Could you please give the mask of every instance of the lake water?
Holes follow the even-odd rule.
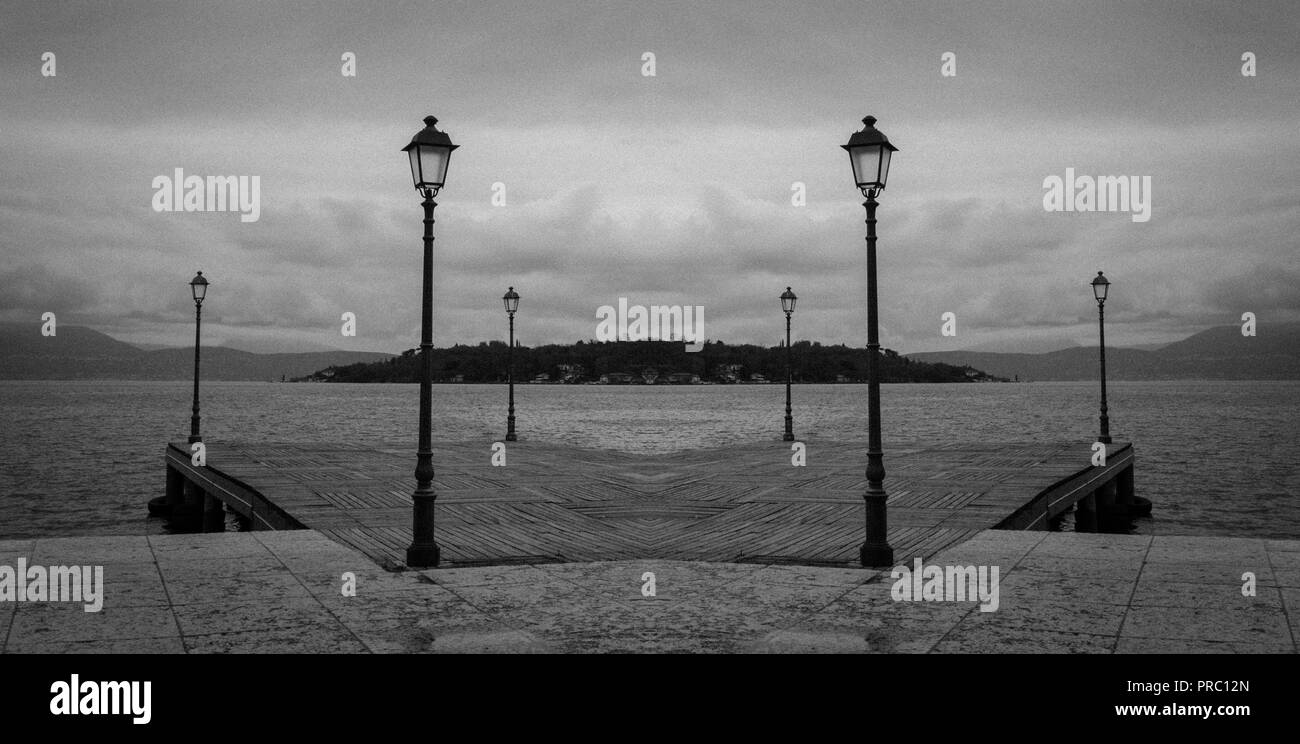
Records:
[[[0,381],[0,538],[92,534],[151,534],[165,531],[161,520],[147,518],[146,500],[162,493],[164,443],[188,434],[191,385],[183,382]],[[1137,523],[1141,533],[1300,538],[1300,466],[1297,453],[1300,382],[1112,382],[1108,390],[1113,438],[1135,443],[1137,492],[1155,502],[1153,517]],[[781,438],[785,387],[774,384],[734,386],[516,386],[520,439],[543,438],[580,446],[638,453],[660,453]],[[1090,382],[1009,384],[915,384],[882,386],[882,416],[887,470],[890,442],[1033,441],[1093,441],[1097,427],[1097,386]],[[203,434],[208,441],[410,441],[414,468],[418,386],[211,382],[202,387]],[[795,433],[805,442],[866,439],[866,385],[802,385],[794,387]],[[436,440],[500,439],[504,429],[506,388],[499,385],[435,385],[432,391]]]

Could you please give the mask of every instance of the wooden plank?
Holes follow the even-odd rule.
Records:
[[[865,445],[852,442],[811,442],[808,467],[790,467],[788,447],[779,442],[643,457],[529,441],[513,446],[508,469],[488,465],[479,442],[435,446],[436,531],[448,562],[595,560],[629,557],[846,563],[855,559],[863,531]],[[407,443],[348,444],[328,443],[218,443],[209,443],[209,467],[191,466],[186,444],[169,444],[166,461],[184,477],[267,526],[316,528],[383,564],[401,563],[410,536],[413,448]],[[994,526],[1034,526],[1115,478],[1133,462],[1131,444],[1112,444],[1106,468],[1089,467],[1089,443],[991,443],[902,444],[886,450],[890,539],[898,556],[928,555]]]

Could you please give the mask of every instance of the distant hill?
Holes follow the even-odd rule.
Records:
[[[185,347],[148,350],[118,341],[105,334],[84,327],[59,325],[55,337],[41,336],[39,324],[0,324],[0,379],[90,379],[187,380],[193,377],[193,347]],[[223,347],[204,347],[201,352],[203,380],[274,381],[307,375],[323,367],[384,361],[393,355],[383,353],[344,351],[257,354]]]
[[[1300,379],[1300,324],[1260,324],[1255,337],[1243,337],[1239,326],[1215,327],[1155,350],[1108,347],[1106,354],[1108,380],[1204,379]],[[1098,372],[1098,349],[1094,347],[1076,347],[1038,354],[1011,354],[969,351],[926,352],[906,355],[917,361],[973,366],[995,376],[1014,378],[1018,375],[1021,381],[1076,380],[1096,379]]]

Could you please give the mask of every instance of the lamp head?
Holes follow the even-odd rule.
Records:
[[[1107,298],[1110,282],[1105,278],[1102,271],[1098,271],[1097,277],[1092,280],[1091,285],[1093,289],[1095,299],[1102,304]]]
[[[420,191],[431,190],[435,193],[444,186],[451,152],[459,146],[454,144],[446,133],[438,131],[436,127],[437,119],[431,115],[424,118],[426,127],[414,135],[410,143],[402,149],[409,155],[414,187]]]
[[[792,314],[795,308],[797,298],[789,286],[781,295],[780,298],[784,312],[788,315]]]
[[[885,188],[892,153],[898,150],[881,131],[875,128],[876,119],[872,116],[868,116],[863,119],[864,128],[860,131],[852,134],[848,143],[842,146],[849,154],[856,184],[864,193],[870,190],[878,191]]]
[[[200,305],[205,298],[209,282],[203,276],[200,270],[190,282],[192,291],[192,295],[196,305]]]

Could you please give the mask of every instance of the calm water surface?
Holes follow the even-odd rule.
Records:
[[[87,534],[150,534],[164,531],[162,521],[147,518],[145,502],[162,491],[164,442],[188,434],[191,386],[183,382],[0,381],[0,538]],[[1115,382],[1108,387],[1112,433],[1117,440],[1136,442],[1138,492],[1156,502],[1153,518],[1138,523],[1139,532],[1300,538],[1300,466],[1297,451],[1300,381],[1288,382]],[[520,438],[537,438],[634,453],[653,453],[779,439],[783,424],[784,386],[775,384],[735,386],[516,386]],[[885,385],[881,392],[887,468],[890,442],[1029,441],[1092,441],[1096,433],[1097,391],[1095,383]],[[208,441],[410,441],[414,463],[418,386],[211,382],[203,385],[203,433]],[[866,438],[866,385],[802,385],[794,388],[796,434],[803,441]],[[443,440],[500,439],[504,428],[506,387],[493,385],[440,385],[433,388],[435,438]]]

